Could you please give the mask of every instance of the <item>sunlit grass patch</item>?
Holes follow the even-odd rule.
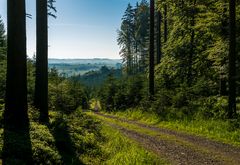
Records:
[[[150,164],[167,164],[166,161],[160,159],[155,155],[152,153],[145,150],[133,141],[122,135],[119,131],[114,129],[109,126],[104,125],[102,131],[102,133],[106,136],[106,140],[107,142],[102,145],[103,150],[108,158],[103,164],[112,165],[130,165],[137,164],[141,165]]]
[[[117,116],[121,118],[125,118],[138,121],[145,124],[150,124],[158,127],[162,127],[190,133],[203,136],[220,141],[231,144],[235,145],[240,146],[240,128],[236,127],[234,124],[235,122],[213,119],[196,119],[170,120],[164,121],[159,117],[155,114],[150,112],[142,112],[141,110],[137,109],[131,109],[124,112],[120,112],[110,113]]]

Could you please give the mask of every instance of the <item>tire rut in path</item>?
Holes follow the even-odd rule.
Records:
[[[240,148],[235,147],[228,144],[223,143],[210,140],[202,137],[191,135],[184,133],[166,129],[167,128],[162,128],[146,125],[132,120],[122,119],[115,116],[106,115],[99,113],[95,114],[101,116],[108,118],[117,120],[128,123],[137,125],[137,126],[151,130],[162,134],[173,135],[178,139],[192,143],[197,148],[203,148],[211,153],[209,154],[199,152],[186,146],[168,141],[133,131],[127,129],[113,124],[108,122],[112,126],[121,130],[125,134],[130,137],[142,144],[144,147],[153,151],[168,158],[172,164],[233,164],[240,165]]]

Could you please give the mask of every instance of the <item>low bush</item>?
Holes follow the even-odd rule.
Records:
[[[71,114],[66,114],[59,112],[54,111],[50,111],[50,120],[48,124],[42,124],[38,122],[39,115],[37,110],[30,108],[29,114],[30,122],[30,126],[29,131],[24,132],[23,134],[20,132],[4,131],[3,127],[1,127],[0,132],[0,156],[6,164],[22,164],[26,163],[26,157],[23,162],[16,153],[20,153],[23,155],[28,155],[28,161],[34,164],[72,164],[90,163],[83,161],[88,161],[92,159],[92,154],[99,158],[102,153],[99,144],[102,140],[102,136],[100,133],[101,128],[100,123],[85,115],[79,109]],[[3,151],[7,157],[3,157]],[[11,147],[6,148],[6,145]]]

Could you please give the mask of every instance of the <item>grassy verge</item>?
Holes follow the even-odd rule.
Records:
[[[42,124],[38,122],[39,115],[37,110],[30,108],[29,112],[30,124],[29,132],[24,132],[25,135],[14,132],[10,132],[4,133],[3,124],[2,109],[0,115],[0,164],[2,164],[2,159],[4,159],[5,164],[26,164],[26,161],[30,161],[34,164],[102,164],[111,165],[118,164],[116,165],[149,164],[166,164],[166,163],[153,154],[144,150],[144,149],[124,136],[118,131],[113,129],[107,125],[103,125],[98,121],[89,116],[84,114],[80,109],[70,114],[66,114],[51,110],[49,114],[50,120],[48,124]],[[7,159],[2,156],[5,152],[9,153]],[[25,159],[20,158],[22,155],[26,155]],[[20,157],[15,154],[20,152]],[[7,152],[6,149],[6,144],[8,144]]]
[[[88,115],[95,117],[99,119],[104,122],[113,124],[127,129],[135,132],[153,137],[157,139],[167,141],[173,144],[173,142],[176,146],[181,145],[179,146],[184,146],[188,148],[190,148],[194,151],[205,154],[213,154],[213,153],[219,158],[224,159],[227,161],[231,162],[231,160],[225,157],[223,157],[213,150],[212,149],[208,149],[204,147],[200,146],[181,138],[171,135],[159,132],[146,128],[139,126],[135,124],[129,123],[115,119],[110,118],[103,116],[94,114],[94,113],[89,112]]]
[[[114,165],[134,165],[157,164],[167,164],[166,161],[160,160],[157,156],[152,153],[145,150],[133,141],[122,135],[118,130],[111,128],[111,127],[104,124],[102,130],[102,134],[104,134],[106,138],[106,142],[102,144],[102,149],[108,159],[104,162],[101,164]]]
[[[159,132],[153,131],[149,129],[141,127],[135,124],[128,123],[121,121],[120,121],[116,119],[108,118],[103,116],[97,115],[93,113],[89,112],[91,113],[88,113],[88,115],[95,117],[100,120],[104,122],[111,123],[113,124],[127,129],[133,131],[144,134],[151,136],[157,136],[162,138],[163,139],[169,140],[174,138],[176,136],[161,134]]]
[[[128,110],[124,112],[119,112],[111,113],[111,115],[113,115],[117,116],[121,118],[126,118],[131,120],[135,120],[145,124],[148,124],[153,125],[157,127],[162,127],[166,128],[180,131],[202,136],[213,139],[219,141],[237,146],[240,146],[240,129],[234,126],[231,122],[227,121],[219,120],[205,120],[201,119],[195,120],[177,120],[165,121],[161,121],[157,115],[152,113],[146,112],[142,112],[141,110],[133,109],[132,110]]]

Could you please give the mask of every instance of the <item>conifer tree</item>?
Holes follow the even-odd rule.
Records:
[[[154,26],[155,18],[154,20],[155,7],[154,0],[151,0],[150,3],[150,40],[149,44],[150,42],[149,49],[149,90],[150,98],[151,100],[154,94],[154,40],[155,42],[154,37]]]
[[[230,23],[229,27],[230,31],[229,52],[229,83],[228,81],[229,87],[229,101],[228,112],[228,116],[230,119],[233,118],[236,112],[236,1],[234,0],[230,0],[229,3],[229,13]]]
[[[26,56],[26,19],[25,4],[25,0],[7,0],[7,29],[8,33],[7,38],[7,72],[6,89],[5,112],[4,116],[6,123],[10,124],[13,129],[19,129],[23,128],[27,123],[28,119],[27,114],[27,79]]]
[[[5,35],[5,31],[4,24],[0,15],[0,47],[4,47],[6,43],[4,42],[6,42]]]
[[[121,46],[121,50],[120,55],[121,55],[126,66],[126,71],[128,75],[131,75],[133,72],[133,52],[134,32],[134,11],[132,6],[130,5],[132,4],[128,4],[128,6],[126,10],[122,19],[122,22],[120,30],[118,32],[118,44]]]
[[[162,18],[161,11],[157,11],[157,60],[156,58],[157,64],[159,64],[162,56],[162,43],[161,34],[162,36],[161,32],[162,34],[161,30]]]
[[[46,0],[37,0],[36,2],[37,26],[37,36],[36,61],[36,70],[35,91],[35,96],[34,101],[35,107],[39,109],[40,111],[40,120],[44,121],[48,119],[48,10],[47,6],[48,1]]]
[[[56,0],[36,0],[36,4],[37,24],[36,39],[37,37],[36,67],[35,89],[34,106],[40,110],[40,119],[43,123],[44,122],[48,121],[48,15],[52,16],[52,17],[56,18],[56,16],[51,12],[52,10],[56,13],[56,9],[53,4]]]

